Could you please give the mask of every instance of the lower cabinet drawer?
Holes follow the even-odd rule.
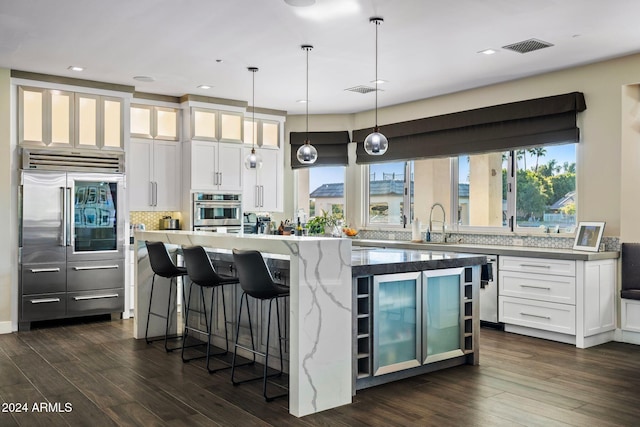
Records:
[[[22,292],[23,295],[62,292],[66,291],[66,272],[64,263],[53,263],[49,264],[37,264],[23,265],[21,270]]]
[[[508,271],[499,271],[499,295],[539,300],[564,304],[575,304],[576,298],[576,290],[575,277],[527,273]]]
[[[111,289],[124,287],[125,276],[124,259],[119,259],[115,260],[86,261],[82,262],[70,262],[67,266],[67,291],[82,291],[90,289]]]
[[[53,319],[65,317],[66,299],[66,293],[58,293],[22,296],[21,316],[20,321],[32,321]]]
[[[575,306],[571,305],[554,303],[504,296],[499,296],[499,304],[500,322],[567,334],[575,335],[576,329],[576,323]]]
[[[68,293],[67,296],[67,314],[70,316],[96,314],[104,314],[124,311],[124,288],[118,288],[114,289],[106,289]]]

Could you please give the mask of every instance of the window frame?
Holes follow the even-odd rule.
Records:
[[[372,223],[370,216],[370,166],[378,163],[365,164],[363,168],[364,175],[363,180],[363,206],[362,206],[364,226],[370,228],[381,228],[398,229],[402,230],[409,229],[414,217],[414,211],[411,198],[411,182],[414,164],[413,160],[406,160],[404,161],[397,161],[393,163],[399,163],[404,162],[403,187],[403,195],[402,199],[403,213],[402,218],[405,219],[398,224],[382,223]],[[409,206],[409,216],[406,215],[406,206]],[[415,190],[415,182],[414,184],[414,192]]]

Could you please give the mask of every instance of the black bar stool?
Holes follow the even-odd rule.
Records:
[[[240,280],[240,284],[243,291],[240,302],[232,368],[231,378],[234,385],[263,378],[263,395],[267,402],[277,398],[287,396],[288,392],[272,396],[267,396],[267,377],[281,376],[283,372],[282,343],[284,339],[281,332],[278,299],[289,296],[289,288],[274,282],[267,266],[260,252],[253,250],[243,250],[233,249],[234,263]],[[256,351],[254,339],[248,300],[248,296],[261,300],[269,300],[267,329],[266,352]],[[237,347],[251,352],[255,355],[264,356],[264,371],[262,377],[256,377],[236,382],[234,375],[236,366],[236,359]],[[267,375],[269,352],[269,343],[272,305],[275,300],[280,358],[280,371],[274,374]],[[248,348],[238,344],[238,340],[243,304],[246,300],[252,348]]]
[[[215,297],[216,292],[222,285],[235,284],[239,282],[238,278],[230,276],[218,274],[215,270],[208,255],[202,246],[183,247],[183,253],[188,274],[191,281],[188,300],[186,305],[184,330],[183,339],[182,358],[184,362],[197,359],[206,358],[206,368],[210,373],[229,368],[230,366],[214,369],[210,369],[210,356],[220,356],[225,355],[229,352],[228,337],[228,330],[225,299],[224,292],[222,292],[222,302],[224,322],[225,338],[225,351],[212,354],[210,351],[214,311]],[[194,284],[200,287],[200,292],[205,320],[206,330],[199,329],[188,324],[191,307],[191,291]],[[206,355],[197,357],[185,358],[184,352],[186,339],[189,331],[198,332],[207,336],[207,342],[198,345],[206,345]],[[208,317],[207,314],[204,292],[204,288],[211,288],[211,300]]]
[[[163,242],[145,241],[147,249],[151,268],[154,273],[151,288],[145,333],[145,339],[148,344],[156,340],[152,340],[148,338],[149,323],[151,315],[165,319],[166,322],[165,329],[164,341],[165,351],[170,352],[181,347],[179,346],[171,348],[167,344],[170,324],[170,313],[172,297],[174,288],[176,289],[176,300],[177,298],[177,277],[181,277],[187,275],[187,270],[183,267],[179,267],[174,264]],[[170,285],[168,302],[166,315],[152,311],[152,302],[156,276],[158,276],[170,279]],[[180,339],[181,337],[178,336],[170,338],[175,339]]]

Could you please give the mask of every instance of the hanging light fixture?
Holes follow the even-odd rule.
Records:
[[[369,20],[376,25],[376,36],[375,49],[376,49],[375,60],[375,124],[373,132],[366,137],[364,143],[364,148],[367,153],[371,155],[382,155],[388,150],[388,140],[383,134],[379,132],[378,121],[378,82],[379,84],[378,75],[378,26],[383,22],[383,18],[377,17],[373,17]]]
[[[248,169],[258,169],[262,167],[262,158],[256,153],[255,148],[255,141],[256,137],[255,132],[256,127],[255,120],[255,74],[259,69],[256,67],[247,67],[248,71],[252,72],[253,76],[252,95],[252,111],[253,115],[252,120],[252,147],[251,152],[245,159],[245,167]]]
[[[306,51],[306,100],[306,136],[304,144],[297,149],[297,159],[300,163],[309,165],[316,162],[318,154],[316,148],[310,144],[309,133],[309,92],[309,52],[313,49],[313,45],[302,45],[301,48]]]

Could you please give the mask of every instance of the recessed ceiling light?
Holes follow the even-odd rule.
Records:
[[[313,5],[317,1],[313,0],[284,0],[286,4],[296,7],[305,7]]]
[[[196,87],[200,89],[206,89],[204,90],[210,89],[213,87],[209,85],[200,85]]]
[[[379,80],[375,80],[371,81],[371,83],[378,84],[383,84],[387,82],[386,80],[378,79]]]
[[[219,63],[223,63],[224,62],[223,59],[216,59],[216,62]]]
[[[489,49],[482,50],[478,52],[486,55],[491,55],[497,53],[497,51],[493,49],[489,48]]]
[[[297,103],[301,103],[304,104],[308,102],[308,101],[304,99],[301,99],[296,101]]]
[[[84,67],[76,66],[69,66],[68,69],[72,71],[79,72],[83,71],[84,69]]]
[[[133,79],[137,81],[144,82],[154,82],[155,80],[153,77],[149,76],[134,76]]]

